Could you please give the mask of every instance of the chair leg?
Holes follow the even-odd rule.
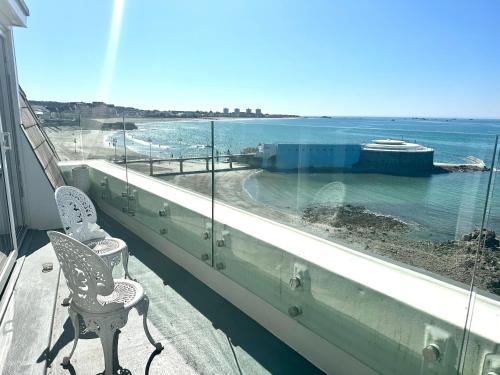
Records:
[[[63,306],[69,306],[72,298],[72,293],[70,290],[68,297],[64,298],[61,304]]]
[[[160,351],[164,349],[163,345],[159,342],[155,342],[155,341],[150,333],[147,323],[147,317],[149,306],[149,299],[145,294],[142,300],[142,301],[137,304],[136,308],[140,316],[141,314],[143,318],[143,327],[146,335],[150,343],[155,347],[157,351]]]
[[[69,365],[70,361],[71,358],[76,348],[79,339],[80,329],[79,318],[78,314],[71,309],[69,309],[69,316],[71,320],[73,326],[74,332],[74,339],[72,349],[69,355],[69,356],[63,358],[63,366],[65,366]]]
[[[129,254],[128,247],[125,247],[122,251],[122,263],[125,273],[125,278],[132,279],[129,273],[128,268]]]
[[[97,333],[101,341],[104,356],[105,368],[104,375],[112,375],[115,373],[114,362],[114,337],[117,329],[107,324],[103,324],[99,329]]]

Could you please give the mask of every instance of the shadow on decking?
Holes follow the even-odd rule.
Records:
[[[189,273],[138,237],[123,227],[111,218],[99,211],[100,224],[106,231],[114,236],[122,238],[128,245],[131,255],[136,258],[153,273],[162,280],[163,284],[171,288],[182,297],[184,308],[195,309],[211,322],[213,328],[222,331],[225,335],[240,374],[245,373],[245,368],[242,368],[234,348],[239,347],[268,372],[278,374],[285,374],[305,373],[309,374],[322,373],[316,367],[237,308],[202,283]]]
[[[53,344],[50,350],[44,351],[37,361],[38,362],[47,361],[47,366],[51,367],[55,359],[58,355],[60,351],[73,341],[74,337],[73,327],[69,317],[65,322],[63,327],[64,331],[59,337],[57,341]],[[114,338],[115,355],[114,358],[114,368],[118,369],[117,373],[121,375],[126,375],[133,373],[129,370],[120,366],[116,354],[118,350],[120,330],[118,330]],[[99,339],[95,333],[85,331],[85,325],[80,321],[80,329],[79,340]],[[148,359],[145,370],[145,374],[148,375],[152,362],[156,356],[162,352],[154,349]],[[77,374],[76,370],[71,363],[66,366],[62,366],[69,374],[73,375]]]
[[[121,374],[140,373],[164,374],[169,373],[216,373],[255,374],[263,373],[284,374],[309,374],[322,373],[317,368],[253,320],[186,271],[105,214],[99,211],[99,224],[112,235],[127,242],[131,255],[131,272],[147,290],[151,300],[149,319],[155,330],[153,334],[167,348],[159,355],[148,345],[139,319],[131,314],[118,343],[120,350],[120,361],[125,368],[121,368]],[[93,334],[81,332],[80,339],[70,366],[61,367],[62,357],[68,355],[71,349],[74,333],[65,308],[59,305],[67,293],[62,273],[58,282],[55,273],[49,273],[53,280],[50,287],[53,295],[55,285],[59,283],[52,324],[45,320],[47,327],[38,326],[38,330],[46,332],[50,324],[53,331],[50,345],[35,345],[39,350],[31,361],[39,368],[47,364],[47,374],[84,374],[102,371],[102,352],[99,339]],[[26,253],[27,259],[37,259],[43,253],[43,259],[56,260],[51,247],[43,246],[49,241],[45,233],[38,232]],[[41,260],[37,260],[32,269],[38,269]],[[31,276],[26,275],[25,283],[30,281]],[[51,318],[47,311],[45,319]],[[122,271],[119,265],[115,270]]]

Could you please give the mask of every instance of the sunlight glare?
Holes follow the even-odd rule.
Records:
[[[107,102],[111,88],[116,62],[119,44],[125,0],[114,0],[113,10],[110,30],[107,49],[102,74],[101,82],[98,96],[101,101]]]

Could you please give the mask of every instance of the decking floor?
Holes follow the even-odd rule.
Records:
[[[127,242],[131,255],[129,265],[130,272],[144,287],[150,299],[149,326],[153,337],[162,342],[165,349],[157,355],[145,336],[142,326],[142,319],[134,309],[130,313],[128,323],[119,334],[118,355],[123,374],[310,374],[321,373],[317,368],[242,312],[153,248],[110,218],[100,212],[100,225],[113,236],[121,238]],[[3,367],[3,374],[37,373],[29,366],[34,365],[37,370],[47,363],[47,374],[96,374],[103,371],[104,365],[100,341],[96,336],[89,334],[81,336],[70,367],[66,369],[61,366],[62,359],[71,349],[73,334],[66,307],[61,306],[61,301],[68,293],[63,276],[55,277],[60,273],[50,244],[39,248],[26,257],[25,267],[32,263],[30,271],[20,275],[18,291],[27,282],[26,278],[41,273],[41,261],[54,261],[54,271],[43,275],[46,279],[51,275],[50,283],[59,286],[52,297],[48,296],[43,316],[27,330],[23,330],[22,322],[17,322],[12,327],[27,336],[4,353],[10,365]],[[24,314],[33,314],[46,301],[34,299],[31,311]],[[31,345],[30,354],[20,362],[16,360],[22,352],[27,351],[26,345]],[[30,304],[17,298],[18,310],[23,310]],[[115,268],[116,278],[122,272],[121,265]],[[51,327],[52,331],[48,342],[48,333]],[[40,238],[46,234],[36,233]],[[19,371],[24,365],[25,371]],[[31,256],[34,262],[29,262]],[[15,373],[13,366],[17,366]]]

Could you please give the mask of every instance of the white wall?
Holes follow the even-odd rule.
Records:
[[[61,223],[58,214],[54,198],[54,191],[37,158],[29,143],[21,129],[18,139],[19,143],[22,167],[22,175],[24,192],[24,196],[23,200],[25,212],[25,223],[29,228],[41,230],[56,229],[61,228]]]

